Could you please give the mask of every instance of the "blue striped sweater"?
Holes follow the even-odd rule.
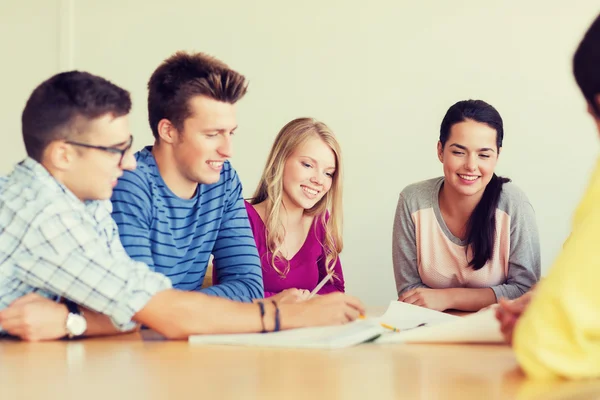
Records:
[[[197,291],[208,294],[246,302],[264,295],[261,266],[242,196],[242,186],[237,174],[228,161],[224,163],[219,182],[210,185],[200,184],[193,199],[182,199],[171,192],[160,175],[152,152],[152,147],[148,146],[135,154],[137,168],[132,171],[125,171],[115,188],[112,199],[114,219],[118,226],[122,244],[131,258],[148,264],[152,269],[169,277],[175,289]],[[211,253],[214,257],[213,264],[220,284],[205,289],[201,288]]]

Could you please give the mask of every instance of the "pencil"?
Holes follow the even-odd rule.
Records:
[[[327,282],[331,277],[333,275],[333,271],[332,271],[324,277],[321,281],[310,294],[308,298],[309,299],[310,299],[315,296],[318,292]]]
[[[384,328],[391,330],[394,332],[400,332],[400,330],[392,326],[391,326],[383,323],[379,324]]]
[[[415,326],[414,327],[406,328],[402,330],[394,327],[390,325],[384,323],[380,323],[380,325],[384,328],[388,329],[394,332],[399,332],[413,329],[425,326],[428,324],[426,323],[422,323]]]

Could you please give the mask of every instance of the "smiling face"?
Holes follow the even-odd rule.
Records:
[[[438,157],[442,163],[445,177],[444,187],[462,196],[481,196],[485,188],[492,178],[498,159],[500,148],[497,147],[496,140],[497,133],[495,129],[486,124],[470,120],[454,124],[451,128],[449,137],[444,146],[438,141]]]
[[[182,129],[173,145],[173,152],[178,171],[186,180],[194,183],[211,184],[219,181],[224,162],[232,156],[232,136],[237,126],[235,108],[234,104],[218,101],[205,96],[196,96],[189,100],[189,107],[192,115],[184,120]]]
[[[331,188],[336,168],[336,158],[332,149],[319,137],[315,135],[311,137],[293,151],[285,163],[283,174],[283,201],[287,208],[293,206],[308,210],[314,207],[327,193]]]

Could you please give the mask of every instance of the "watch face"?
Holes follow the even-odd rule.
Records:
[[[87,323],[84,317],[81,315],[70,313],[67,318],[67,322],[66,326],[67,330],[71,336],[79,336],[83,334],[87,328]]]

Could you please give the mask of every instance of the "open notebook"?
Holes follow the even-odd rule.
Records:
[[[504,341],[500,331],[499,324],[495,317],[493,308],[488,309],[462,317],[458,317],[419,307],[392,301],[388,310],[381,318],[381,322],[398,328],[401,332],[393,332],[389,331],[378,338],[376,343],[503,343]],[[387,315],[392,308],[396,310]],[[423,323],[427,324],[424,326],[417,326]]]
[[[275,347],[333,349],[347,347],[376,339],[386,330],[375,320],[367,319],[365,320],[358,320],[342,326],[335,326],[304,328],[261,334],[233,334],[211,335],[195,335],[189,337],[189,343],[206,345],[210,344],[229,345]]]
[[[392,301],[383,315],[377,318],[368,318],[340,326],[305,328],[262,334],[242,334],[196,335],[189,338],[189,343],[206,345],[210,344],[273,347],[331,349],[347,347],[370,341],[378,343],[499,343],[503,341],[493,309],[486,310],[463,317],[459,317],[417,306],[396,301]],[[397,328],[401,332],[394,332],[383,327],[382,324]]]

